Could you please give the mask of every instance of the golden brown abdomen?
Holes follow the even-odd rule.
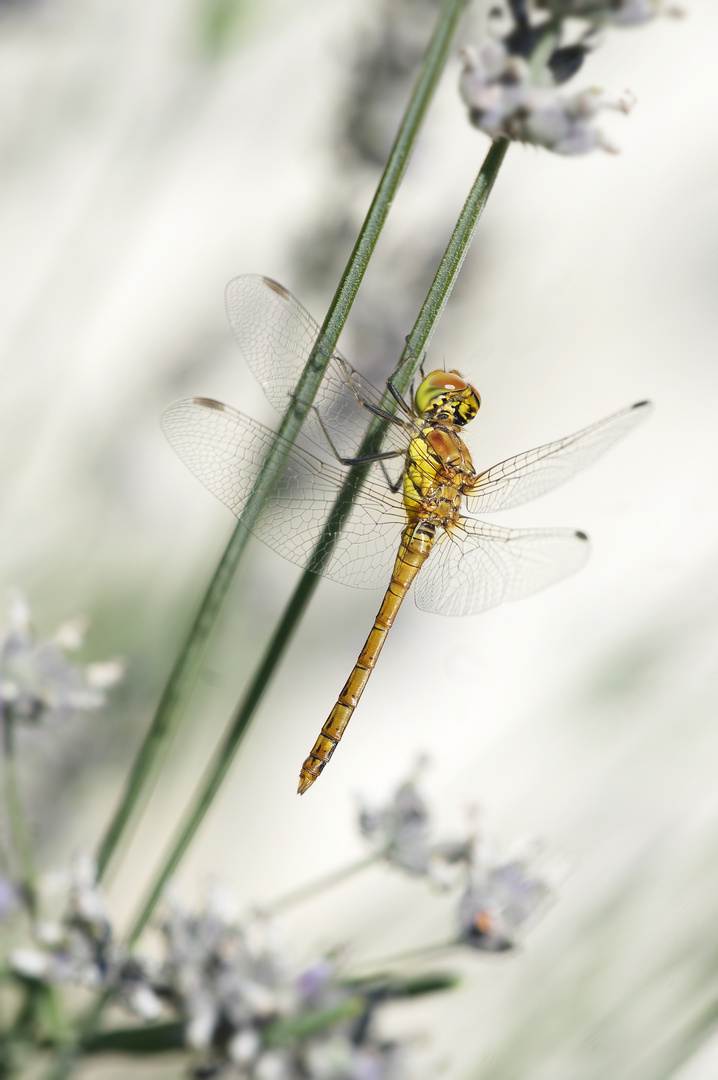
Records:
[[[371,630],[354,668],[350,675],[300,772],[298,791],[301,795],[313,784],[331,757],[348,724],[368,681],[393,622],[411,584],[429,555],[436,535],[436,526],[426,521],[419,521],[403,529],[401,545],[394,567],[391,580]]]

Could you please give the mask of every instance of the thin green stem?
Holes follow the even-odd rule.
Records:
[[[151,724],[129,774],[118,806],[101,842],[97,856],[98,881],[103,877],[122,837],[126,836],[131,818],[136,820],[151,791],[152,785],[164,761],[181,715],[182,708],[198,674],[210,635],[214,627],[232,578],[249,536],[248,531],[239,524],[235,528],[211,580],[175,662],[161,696]]]
[[[263,659],[232,719],[227,733],[206,770],[193,800],[132,926],[129,937],[131,943],[135,942],[144,928],[167,882],[185,853],[225,777],[264,693],[307,606],[368,471],[369,464],[351,468],[310,560],[270,641]],[[507,141],[493,143],[472,187],[429,292],[420,312],[397,370],[397,385],[401,391],[408,386],[419,363],[425,346],[445,305],[473,237],[480,214],[487,200],[506,151]],[[388,421],[375,418],[369,426],[358,453],[361,457],[376,450]],[[387,390],[382,402],[387,409],[395,408],[394,400]]]
[[[15,849],[19,864],[25,902],[32,918],[36,911],[36,869],[31,837],[24,810],[18,782],[16,763],[14,722],[12,716],[6,713],[3,724],[3,738],[7,811]]]
[[[529,72],[532,83],[538,84],[543,76],[545,77],[547,67],[553,53],[560,39],[562,20],[561,16],[555,16],[547,21],[543,27],[539,40],[532,53],[529,64]]]
[[[313,575],[303,577],[289,604],[288,608],[271,639],[265,656],[249,688],[233,717],[226,735],[203,774],[192,802],[171,844],[167,855],[151,886],[129,933],[129,945],[134,944],[144,928],[167,882],[179,864],[221,785],[266,688],[273,671],[308,603],[318,580]]]
[[[25,983],[22,987],[21,998],[13,1020],[7,1028],[0,1032],[0,1080],[18,1075],[37,1041],[38,1031],[38,1019],[40,1011],[40,1001],[48,992],[47,988],[34,983]],[[10,970],[1,972],[2,980],[12,980],[13,974]]]
[[[369,962],[373,970],[380,973],[398,964],[416,960],[423,960],[440,953],[449,951],[457,946],[457,941],[453,939],[448,941],[439,942],[429,945],[421,946],[385,957],[378,960],[373,959]],[[364,975],[363,980],[368,981],[381,975]]]
[[[408,340],[408,350],[419,359],[428,346],[432,333],[442,314],[463,265],[481,216],[499,172],[509,145],[509,139],[502,138],[493,142],[483,162],[467,198],[429,290]],[[407,387],[415,370],[416,365],[405,382]]]
[[[365,869],[376,864],[384,858],[385,851],[379,851],[353,863],[347,865],[317,880],[299,888],[262,907],[262,911],[271,915],[275,915],[316,896],[322,892],[344,882]]]
[[[445,63],[453,36],[466,0],[445,0],[390,156],[371,205],[318,337],[280,428],[277,440],[264,463],[253,492],[208,588],[171,672],[149,730],[132,768],[119,804],[100,845],[97,857],[98,879],[104,875],[122,837],[126,835],[130,819],[136,820],[168,751],[181,711],[196,677],[230,582],[259,513],[282,469],[291,443],[296,437],[328,364],[407,166],[422,123]]]
[[[82,1052],[83,1043],[93,1035],[97,1028],[101,1015],[109,1001],[110,994],[106,991],[101,993],[79,1021],[77,1032],[74,1038],[61,1047],[46,1076],[46,1080],[67,1080],[78,1063]]]

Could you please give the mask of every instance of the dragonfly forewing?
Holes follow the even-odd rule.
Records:
[[[387,487],[365,482],[340,532],[327,526],[334,505],[349,470],[327,464],[300,448],[287,443],[286,465],[251,531],[285,559],[304,568],[318,545],[320,553],[331,550],[323,574],[335,581],[361,588],[383,587],[391,573],[406,517],[401,498]],[[239,518],[258,478],[264,458],[277,437],[270,429],[232,408],[213,399],[193,398],[172,403],[162,414],[162,426],[170,444],[194,475]]]
[[[226,289],[225,298],[228,318],[243,357],[262,387],[269,402],[282,415],[286,411],[320,331],[319,325],[300,303],[279,283],[259,275],[244,275],[231,280]],[[357,372],[338,351],[330,358],[321,384],[303,424],[302,433],[321,449],[327,450],[327,441],[319,416],[340,457],[355,457],[372,416],[369,406],[379,407],[383,396],[372,384]],[[401,427],[391,425],[386,433],[382,448],[403,453],[409,439]]]
[[[465,499],[470,514],[479,514],[511,508],[522,504],[560,485],[588,466],[645,417],[652,407],[649,402],[643,401],[628,407],[571,435],[517,455],[494,466],[479,475],[473,493]]]

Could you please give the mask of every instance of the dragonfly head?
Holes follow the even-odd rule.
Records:
[[[428,420],[464,426],[474,418],[481,404],[480,394],[455,371],[446,372],[439,370],[430,373],[419,386],[415,396],[415,407],[420,416]]]

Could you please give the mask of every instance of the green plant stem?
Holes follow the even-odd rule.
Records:
[[[543,27],[538,42],[534,48],[530,58],[529,67],[530,78],[533,83],[538,84],[542,76],[546,76],[548,64],[553,53],[560,40],[562,16],[555,16],[547,21]]]
[[[400,183],[404,175],[423,120],[447,58],[449,47],[466,0],[445,0],[390,156],[371,205],[318,337],[278,433],[278,439],[266,459],[252,493],[202,601],[167,682],[148,732],[135,760],[119,804],[100,844],[97,856],[98,880],[103,877],[122,837],[126,836],[130,820],[135,820],[145,803],[176,729],[181,711],[197,675],[212,631],[252,527],[283,466],[291,443],[296,437],[333,352]]]
[[[369,961],[375,973],[362,977],[365,982],[381,978],[381,973],[398,964],[416,960],[423,960],[435,955],[449,951],[458,945],[456,939],[445,941],[418,947],[375,960]]]
[[[408,341],[407,351],[420,358],[427,347],[434,329],[440,318],[462,267],[475,233],[482,213],[488,199],[509,146],[509,139],[502,138],[493,142],[483,162],[467,198]],[[414,372],[415,366],[405,384],[401,389],[406,389]]]
[[[263,912],[271,915],[275,915],[316,896],[322,892],[349,879],[358,873],[382,860],[386,852],[380,851],[345,866],[317,880],[299,888],[262,907]]]
[[[36,912],[36,870],[31,838],[20,793],[16,766],[14,722],[12,716],[6,714],[3,726],[3,741],[5,768],[5,780],[7,811],[15,849],[19,864],[25,903],[32,918]]]
[[[46,1080],[65,1080],[72,1072],[77,1064],[82,1053],[82,1048],[85,1041],[91,1038],[97,1028],[101,1015],[109,1001],[110,994],[106,991],[101,993],[79,1021],[77,1032],[74,1038],[61,1047],[51,1067],[46,1076]]]
[[[179,864],[223,781],[271,678],[298,623],[319,581],[319,577],[331,554],[330,538],[337,538],[369,469],[369,464],[351,468],[308,565],[300,580],[270,641],[263,659],[245,695],[235,713],[225,736],[204,774],[193,800],[131,928],[129,939],[133,944],[142,932],[168,880]],[[492,145],[472,187],[426,299],[422,307],[397,370],[397,384],[402,391],[408,386],[419,363],[425,346],[444,307],[464,259],[506,151],[507,142],[503,140]],[[375,418],[369,426],[358,453],[360,457],[375,450],[388,421]],[[394,405],[388,390],[382,402],[387,409]]]

